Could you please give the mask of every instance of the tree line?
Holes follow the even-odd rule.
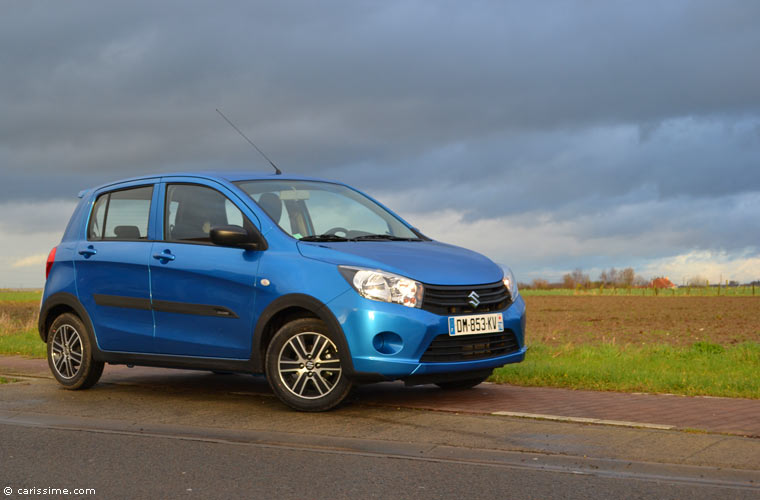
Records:
[[[534,279],[530,284],[522,283],[522,287],[529,289],[540,289],[563,288],[567,289],[590,288],[639,288],[643,287],[666,288],[677,286],[666,277],[660,276],[651,279],[647,279],[640,275],[636,274],[635,270],[631,267],[620,269],[613,267],[608,270],[603,270],[596,280],[592,280],[589,274],[585,273],[581,268],[577,268],[571,272],[563,275],[560,282],[551,283],[544,279]],[[692,287],[709,286],[709,281],[701,276],[694,276],[687,281],[687,285]]]

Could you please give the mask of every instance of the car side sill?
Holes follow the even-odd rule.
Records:
[[[113,364],[146,366],[167,368],[212,371],[225,371],[247,373],[262,373],[255,369],[251,360],[212,358],[205,358],[185,356],[161,355],[100,351],[93,354],[97,360]]]

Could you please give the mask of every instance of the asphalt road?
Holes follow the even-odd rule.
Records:
[[[0,386],[0,488],[13,487],[11,498],[33,498],[18,494],[18,488],[94,488],[96,498],[572,498],[760,498],[760,439],[645,429],[622,428],[367,406],[359,402],[326,414],[304,414],[287,410],[271,396],[240,390],[257,381],[239,376],[219,377],[202,373],[189,373],[170,380],[148,378],[128,383],[102,383],[88,391],[73,392],[60,389],[53,381],[38,378]]]
[[[449,461],[342,450],[321,450],[283,446],[198,440],[175,436],[146,436],[112,433],[0,425],[3,438],[0,448],[2,488],[93,488],[92,498],[304,498],[323,499],[384,498],[427,498],[444,499],[481,498],[613,498],[620,499],[683,498],[698,499],[731,498],[757,498],[758,490],[683,482],[666,476],[658,480],[629,477],[604,477],[505,464],[481,463],[453,458]],[[8,498],[24,498],[15,493]],[[525,459],[531,462],[533,457],[526,455]]]

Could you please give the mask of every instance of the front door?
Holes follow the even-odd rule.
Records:
[[[252,227],[250,220],[234,202],[217,187],[192,183],[169,183],[164,186],[164,240],[153,244],[150,260],[152,295],[156,332],[156,352],[162,354],[204,357],[246,359],[250,358],[254,321],[255,282],[259,261],[259,252],[213,245],[208,237],[211,227],[222,225],[235,225]]]

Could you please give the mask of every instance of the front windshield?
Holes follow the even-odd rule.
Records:
[[[419,236],[397,218],[365,196],[345,186],[325,182],[285,180],[258,180],[236,182],[287,234],[297,239],[307,241],[321,241],[420,240]]]

